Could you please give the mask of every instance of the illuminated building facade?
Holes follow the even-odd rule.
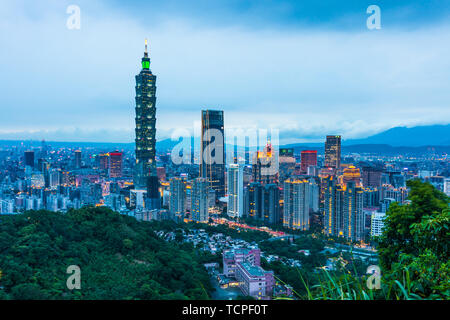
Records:
[[[251,182],[246,191],[245,203],[246,211],[247,216],[257,220],[261,220],[261,214],[262,210],[261,206],[262,202],[262,185],[258,182]]]
[[[356,186],[361,186],[361,176],[360,169],[350,165],[351,166],[349,166],[343,170],[343,173],[341,177],[341,182],[342,184],[346,184],[351,181],[353,181],[354,182]]]
[[[136,136],[135,142],[136,146],[136,165],[134,179],[134,183],[135,189],[147,191],[147,209],[156,209],[160,207],[160,196],[158,190],[159,186],[156,168],[155,152],[156,142],[156,94],[156,76],[151,73],[150,66],[150,60],[147,48],[147,42],[146,40],[144,56],[142,59],[142,69],[136,77],[136,95],[135,99],[136,103],[136,119],[135,117],[136,126],[135,130]]]
[[[324,166],[327,167],[331,167],[337,169],[341,168],[340,167],[341,157],[341,136],[328,136],[326,137],[325,148],[325,161]]]
[[[202,127],[201,131],[200,170],[200,177],[207,179],[208,182],[211,189],[215,190],[217,199],[225,196],[225,154],[224,131],[224,115],[223,111],[217,110],[202,110],[201,115],[201,119]]]
[[[284,197],[283,220],[283,226],[287,228],[305,230],[303,231],[309,230],[310,222],[310,208],[311,210],[310,200],[311,184],[309,180],[305,179],[289,179],[284,182]]]
[[[122,177],[123,169],[123,152],[119,152],[115,151],[117,152],[112,152],[110,153],[109,162],[109,176],[112,178],[117,178]]]
[[[99,169],[102,170],[107,171],[109,168],[109,153],[101,153],[103,154],[99,154]]]
[[[365,227],[363,205],[364,197],[364,192],[362,187],[356,185],[354,181],[350,181],[346,184],[339,184],[333,176],[332,176],[327,179],[327,186],[325,190],[325,199],[324,208],[325,212],[324,221],[324,231],[329,236],[342,237],[351,241],[360,241],[364,240],[364,229]]]
[[[267,144],[262,152],[259,151],[254,154],[252,166],[252,176],[253,182],[258,182],[263,185],[268,184],[276,184],[278,181],[278,167],[279,169],[278,157],[269,140]]]
[[[277,184],[269,184],[263,185],[258,182],[253,182],[245,189],[244,206],[246,216],[256,220],[264,222],[265,225],[277,224],[281,222],[280,212],[281,214],[280,205],[280,190]]]
[[[363,186],[366,187],[378,188],[378,190],[381,186],[381,182],[382,170],[378,168],[367,166],[366,166],[362,168],[362,176]]]
[[[301,151],[301,172],[303,173],[307,173],[308,167],[311,166],[317,166],[317,150],[303,150],[305,151]]]
[[[325,191],[327,187],[328,179],[335,176],[335,170],[332,168],[321,168],[319,172],[320,187],[319,202],[319,209],[322,214],[325,215],[324,205],[325,201]]]

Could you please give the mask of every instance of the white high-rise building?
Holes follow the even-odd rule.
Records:
[[[58,210],[58,199],[57,195],[51,194],[48,196],[47,197],[47,210],[55,212],[59,211]]]
[[[0,200],[0,214],[12,214],[14,211],[14,200],[10,199],[6,199],[8,200]]]
[[[40,173],[35,173],[37,174],[32,174],[31,179],[31,183],[32,187],[41,188],[45,187],[45,182],[44,175]]]
[[[444,193],[448,196],[450,196],[450,178],[446,178],[444,181]]]
[[[243,166],[240,164],[230,164],[228,170],[228,216],[235,218],[239,218],[242,217],[244,209],[243,180]]]
[[[52,189],[56,189],[60,184],[60,171],[58,170],[52,170],[49,175],[50,188]]]
[[[147,193],[147,191],[145,190],[140,190],[132,189],[134,190],[130,190],[130,205],[131,207],[136,209],[141,210],[145,208],[145,200]]]
[[[173,216],[178,217],[184,218],[185,209],[186,191],[186,181],[181,178],[172,178],[170,181],[170,193],[169,210]]]
[[[384,227],[384,225],[385,213],[379,212],[373,212],[371,218],[371,232],[370,232],[372,237],[376,236],[380,236]]]
[[[208,206],[208,182],[206,178],[196,178],[193,183],[191,191],[191,211],[192,219],[197,222],[204,222],[204,223],[208,222],[209,217]]]
[[[25,210],[40,210],[42,207],[42,200],[36,196],[30,196],[25,199]]]
[[[320,200],[319,196],[320,192],[320,188],[318,184],[313,177],[309,179],[310,189],[310,207],[311,211],[316,212],[320,211],[319,210],[319,206]]]

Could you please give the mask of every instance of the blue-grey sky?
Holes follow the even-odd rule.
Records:
[[[325,134],[342,134],[345,139],[365,137],[391,127],[450,122],[450,0],[415,1],[315,0],[194,1],[172,0],[165,1],[71,0],[0,0],[0,139],[43,139],[50,140],[132,142],[134,137],[134,77],[140,70],[144,39],[149,38],[153,72],[157,75],[157,134],[159,139],[169,137],[176,128],[185,128],[192,131],[199,124],[201,108],[224,109],[225,125],[230,128],[271,128],[279,130],[281,142],[322,141]],[[370,30],[366,28],[367,8],[372,3],[381,8],[381,30]],[[67,7],[73,4],[81,9],[81,30],[70,30],[66,27]]]

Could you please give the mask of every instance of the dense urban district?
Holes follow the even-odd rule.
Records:
[[[420,154],[405,151],[395,154],[369,151],[346,153],[342,152],[340,135],[327,135],[322,148],[279,146],[274,131],[268,137],[258,131],[256,143],[251,136],[226,136],[224,110],[201,110],[201,136],[170,144],[156,143],[156,77],[150,70],[150,60],[146,44],[141,71],[136,77],[136,139],[134,144],[78,143],[22,141],[0,141],[0,299],[448,299],[450,295],[449,260],[449,220],[450,166],[449,155],[431,148]],[[81,271],[81,285],[74,288],[68,284],[68,268],[72,265]]]

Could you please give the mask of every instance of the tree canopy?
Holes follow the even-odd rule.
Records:
[[[410,189],[410,198],[411,203],[406,205],[392,204],[387,213],[384,230],[378,245],[380,261],[386,282],[406,282],[410,292],[422,298],[450,298],[450,281],[449,244],[450,240],[449,221],[450,217],[449,204],[450,200],[445,194],[439,191],[430,184],[416,180],[412,180],[407,182]]]
[[[121,215],[106,208],[87,207],[77,210],[73,210],[65,214],[46,211],[28,211],[23,214],[0,216],[0,269],[2,273],[0,281],[0,299],[13,299],[208,299],[212,289],[210,278],[202,264],[208,262],[205,253],[188,245],[171,242],[166,242],[155,235],[154,225],[149,222],[140,222],[131,217]],[[81,270],[81,290],[69,290],[66,285],[67,278],[71,275],[66,272],[69,265],[78,265]]]

